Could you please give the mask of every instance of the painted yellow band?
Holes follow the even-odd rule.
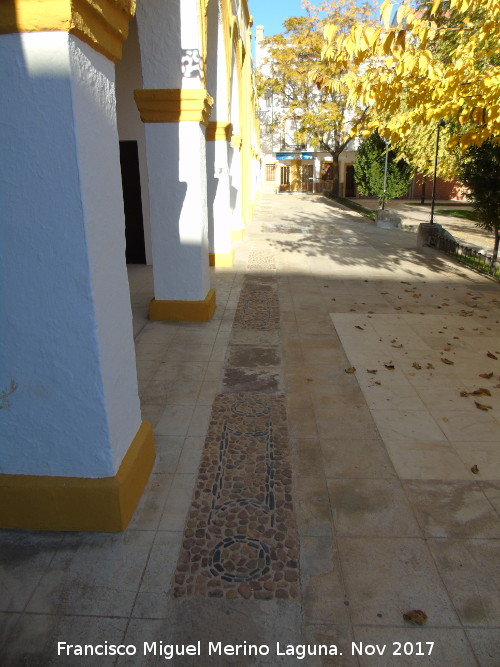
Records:
[[[241,149],[242,143],[242,139],[241,135],[233,134],[231,138],[231,145],[232,147],[237,149]]]
[[[209,321],[215,312],[216,300],[215,290],[210,289],[204,300],[194,301],[158,300],[154,299],[150,302],[149,311],[149,319],[163,321]]]
[[[232,248],[230,252],[224,253],[209,253],[209,266],[214,267],[232,267],[234,264],[234,251]]]
[[[230,237],[231,241],[240,241],[244,239],[245,233],[245,229],[243,228],[241,229],[235,230],[231,230],[230,233]]]
[[[112,477],[94,479],[86,478],[0,474],[0,528],[11,529],[116,532],[125,529],[132,516],[142,494],[155,460],[154,438],[151,424],[143,421],[125,456],[116,475]]]
[[[189,121],[201,123],[206,126],[209,118],[214,100],[205,89],[143,89],[134,91],[134,97],[140,113],[141,121],[149,123],[159,123]]]
[[[64,31],[75,35],[114,62],[120,60],[122,53],[122,44],[128,34],[128,24],[135,11],[136,0],[7,0],[0,3],[0,34],[48,31]]]
[[[231,140],[233,127],[230,122],[222,121],[209,121],[207,126],[206,133],[206,141],[225,141],[229,142]]]

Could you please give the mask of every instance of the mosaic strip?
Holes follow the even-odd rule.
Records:
[[[247,276],[243,285],[233,323],[233,328],[240,329],[274,330],[279,328],[279,305],[278,296],[276,290],[276,282],[274,278],[258,277],[251,277]]]
[[[275,262],[274,253],[262,249],[252,248],[249,254],[247,264],[247,268],[252,269],[256,268],[261,269],[275,270]]]
[[[214,402],[193,500],[189,514],[174,581],[174,597],[197,594],[217,597],[254,599],[295,598],[299,592],[299,569],[298,538],[293,507],[291,481],[291,466],[284,397],[265,394],[219,394]]]

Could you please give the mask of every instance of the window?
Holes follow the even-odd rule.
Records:
[[[289,185],[290,181],[290,167],[288,166],[281,166],[280,175],[280,184],[283,185]]]
[[[265,181],[268,182],[274,182],[275,180],[276,169],[276,165],[274,164],[266,164],[265,167]]]

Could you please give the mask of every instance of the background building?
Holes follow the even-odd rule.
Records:
[[[259,98],[259,112],[261,124],[261,140],[262,180],[266,190],[278,192],[317,192],[330,191],[332,187],[332,156],[327,152],[314,149],[309,143],[296,144],[296,133],[300,126],[300,116],[296,111],[288,113],[279,96],[270,93]],[[341,196],[355,196],[354,171],[354,163],[357,143],[356,139],[349,142],[346,148],[339,157],[339,179]],[[263,43],[264,37],[264,26],[258,25],[256,29],[256,45],[255,56],[256,68],[265,73],[267,53],[266,47]],[[279,129],[273,128],[276,117],[281,119]]]

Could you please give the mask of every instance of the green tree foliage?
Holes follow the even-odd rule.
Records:
[[[500,234],[500,144],[490,139],[479,146],[469,146],[462,158],[459,170],[459,180],[470,189],[474,209],[478,212],[479,221],[477,225],[489,232],[493,232],[494,238],[493,264],[497,263]]]
[[[363,141],[358,151],[354,168],[355,180],[360,194],[364,196],[376,196],[380,202],[384,197],[384,183],[386,144],[376,131]],[[389,149],[386,190],[386,199],[396,198],[404,195],[409,188],[413,174],[413,168],[402,159],[398,159],[394,151]]]
[[[338,195],[338,158],[352,137],[351,132],[353,123],[362,121],[360,117],[364,112],[360,109],[348,109],[346,101],[348,90],[328,90],[317,86],[315,81],[321,72],[332,77],[339,77],[337,69],[321,61],[322,50],[325,44],[323,34],[324,26],[333,21],[339,26],[339,30],[348,32],[355,22],[367,20],[374,10],[368,3],[359,3],[354,0],[334,0],[315,5],[305,0],[301,3],[306,11],[306,16],[290,17],[284,21],[284,32],[264,39],[267,56],[257,77],[258,94],[264,96],[271,94],[275,95],[274,131],[281,132],[287,118],[297,118],[300,124],[295,139],[297,144],[308,142],[315,149],[330,153],[333,161],[333,193]]]

